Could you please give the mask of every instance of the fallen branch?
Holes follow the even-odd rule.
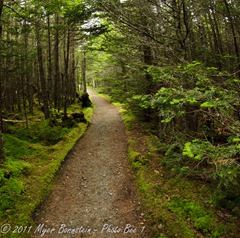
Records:
[[[4,122],[8,122],[17,123],[24,123],[27,121],[23,120],[15,120],[7,119],[3,119]]]
[[[4,122],[17,123],[24,123],[27,121],[25,120],[21,120],[7,119],[3,119]],[[40,119],[36,119],[34,120],[28,120],[30,121],[35,122],[39,122],[42,120]]]

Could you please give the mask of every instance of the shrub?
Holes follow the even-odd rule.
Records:
[[[50,124],[48,120],[44,120],[44,121],[40,123],[36,123],[33,125],[28,129],[24,128],[25,129],[19,129],[16,134],[18,138],[29,140],[33,142],[40,142],[46,145],[51,145],[55,144],[62,139],[67,132],[68,132],[68,128],[63,128],[60,126],[50,125]]]
[[[143,109],[150,109],[155,111],[158,116],[158,137],[168,145],[164,155],[168,158],[165,161],[166,165],[185,176],[191,176],[191,178],[200,178],[211,182],[214,191],[220,199],[227,196],[228,193],[235,193],[236,197],[240,195],[239,183],[240,177],[239,153],[240,147],[240,124],[239,120],[240,116],[240,106],[239,91],[240,81],[232,76],[227,77],[223,75],[214,68],[206,68],[199,62],[192,62],[191,64],[174,67],[157,67],[153,66],[149,67],[148,71],[152,76],[155,82],[162,85],[154,95],[138,95],[131,98]]]

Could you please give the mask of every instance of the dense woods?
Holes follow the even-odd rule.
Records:
[[[105,15],[103,22],[108,25],[109,31],[93,40],[89,48],[89,62],[88,79],[95,86],[112,95],[116,99],[128,104],[129,108],[140,118],[147,123],[153,131],[165,145],[163,151],[167,158],[166,164],[180,173],[214,183],[214,189],[216,193],[220,192],[221,196],[226,197],[230,194],[237,197],[239,193],[239,82],[240,67],[239,60],[239,38],[240,34],[239,21],[240,6],[238,1],[188,1],[184,0],[174,1],[133,1],[96,1],[97,5]]]
[[[92,28],[87,26],[83,29],[82,25],[88,21],[93,13],[93,8],[84,2],[52,1],[51,3],[46,1],[41,2],[37,1],[1,1],[0,15],[1,37],[1,47],[0,90],[1,109],[0,119],[1,131],[8,133],[8,124],[3,122],[10,120],[25,120],[25,125],[28,129],[28,119],[29,115],[33,115],[37,105],[43,111],[45,119],[50,119],[50,123],[54,121],[56,112],[63,110],[64,115],[67,119],[67,109],[76,98],[77,92],[79,95],[81,54],[79,49],[86,39],[87,33]],[[1,158],[4,157],[2,151]]]
[[[59,110],[64,108],[65,113],[72,99],[74,99],[76,94],[76,87],[79,56],[76,49],[79,47],[79,42],[84,41],[84,35],[82,31],[78,29],[80,25],[90,17],[91,11],[81,3],[75,10],[73,3],[61,2],[57,1],[55,2],[13,1],[5,1],[4,6],[4,11],[2,15],[2,28],[3,26],[2,39],[1,71],[2,77],[2,101],[4,118],[10,114],[15,112],[24,113],[26,117],[28,112],[33,112],[33,103],[42,103],[45,119],[50,118],[52,108]]]
[[[240,34],[240,8],[239,1],[212,0],[202,1],[175,0],[158,1],[131,0],[127,1],[95,1],[98,7],[104,14],[105,18],[101,21],[108,26],[108,31],[89,43],[87,79],[89,83],[98,88],[103,92],[111,95],[113,100],[119,101],[127,105],[128,110],[141,120],[146,123],[149,133],[155,135],[160,141],[156,149],[165,159],[160,159],[159,164],[169,171],[172,175],[203,182],[210,187],[214,204],[232,211],[235,215],[239,215],[239,168],[239,118],[239,92],[240,60],[239,56]],[[145,164],[146,160],[135,159],[134,166],[139,168],[139,163]]]
[[[28,224],[31,214],[46,194],[49,184],[67,153],[74,145],[86,129],[89,112],[85,113],[85,108],[91,105],[87,93],[83,94],[81,73],[82,55],[81,51],[90,32],[96,32],[98,28],[92,29],[91,25],[84,25],[94,16],[94,7],[83,1],[13,1],[0,1],[0,194],[1,198],[0,207],[0,226],[7,222],[18,225],[23,224]],[[39,188],[35,190],[33,184],[38,184]],[[2,229],[0,236],[2,237]],[[11,237],[11,234],[6,234]]]
[[[31,131],[31,121],[37,109],[42,110],[44,118],[41,119],[46,130],[60,125],[57,120],[60,112],[63,120],[69,118],[68,109],[81,93],[86,93],[86,84],[112,96],[113,100],[120,101],[143,123],[147,122],[148,132],[156,136],[160,142],[157,150],[164,158],[160,162],[163,167],[170,170],[173,176],[180,175],[191,179],[203,181],[210,186],[215,203],[232,211],[235,215],[239,215],[239,190],[240,108],[240,2],[236,0],[107,0],[58,0],[46,1],[24,0],[0,0],[0,166],[3,167],[6,160],[5,151],[3,145],[2,134],[16,134],[20,139],[34,137]],[[18,133],[9,125],[10,121],[17,124],[23,122]],[[4,177],[1,172],[0,180]]]

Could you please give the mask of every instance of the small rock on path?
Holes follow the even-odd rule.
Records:
[[[112,237],[125,238],[136,238],[145,237],[144,225],[141,221],[138,210],[139,203],[137,198],[135,186],[128,162],[127,153],[127,141],[124,126],[118,108],[112,105],[102,98],[90,91],[89,93],[95,106],[93,118],[91,123],[85,134],[78,142],[61,169],[57,177],[56,182],[50,196],[41,208],[35,213],[35,220],[36,226],[31,237],[60,238],[76,237],[77,238],[85,237],[90,238],[108,238]]]

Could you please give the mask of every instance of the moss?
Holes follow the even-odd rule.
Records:
[[[141,156],[141,154],[140,153],[133,150],[129,149],[128,154],[130,161],[133,162],[140,160]]]
[[[233,220],[229,219],[228,221],[223,223],[221,219],[216,214],[218,209],[213,206],[211,189],[206,183],[199,181],[195,181],[175,174],[171,167],[163,166],[166,159],[162,157],[160,153],[168,150],[165,143],[159,140],[159,138],[152,134],[149,130],[145,130],[145,125],[140,124],[132,115],[132,113],[123,108],[121,109],[122,117],[126,125],[128,138],[128,153],[130,164],[134,172],[138,189],[144,208],[147,211],[145,217],[150,237],[156,238],[163,237],[180,237],[184,238],[207,237],[221,237],[227,234],[231,234],[230,238],[236,236],[237,232],[237,223]],[[147,159],[147,163],[143,163],[143,159]]]
[[[15,137],[15,136],[8,134],[3,134],[4,146],[6,156],[10,156],[16,159],[25,157],[29,155],[34,153],[34,148],[27,142]]]
[[[0,226],[8,222],[12,227],[17,226],[26,226],[33,225],[32,214],[39,204],[45,199],[52,187],[56,173],[67,156],[67,155],[87,129],[88,124],[84,123],[79,123],[77,126],[68,131],[59,142],[54,145],[46,146],[39,144],[35,144],[16,138],[11,135],[5,135],[5,146],[9,161],[3,173],[0,169],[0,177],[5,179],[4,185],[1,192],[1,198],[0,217],[2,213],[0,221]],[[3,237],[20,238],[28,237],[27,233],[14,234],[12,233],[8,233]],[[93,107],[84,110],[85,116],[90,122],[93,112]],[[3,177],[7,170],[11,175],[11,180]],[[19,150],[18,151],[14,145],[18,145]],[[4,199],[3,194],[6,199]]]
[[[107,101],[112,102],[113,102],[113,100],[111,96],[102,92],[101,93],[98,89],[98,91],[94,91],[96,94],[106,99]]]
[[[210,211],[208,211],[199,205],[196,201],[178,198],[175,198],[171,200],[172,201],[168,204],[168,208],[173,212],[181,219],[190,222],[195,228],[203,233],[212,233],[212,232],[214,228],[214,224],[216,221]]]
[[[125,109],[124,108],[122,105],[123,104],[118,104],[116,105],[120,106],[120,111],[125,125],[127,129],[128,130],[130,131],[134,129],[134,123],[132,122],[136,121],[136,119],[132,112]]]

